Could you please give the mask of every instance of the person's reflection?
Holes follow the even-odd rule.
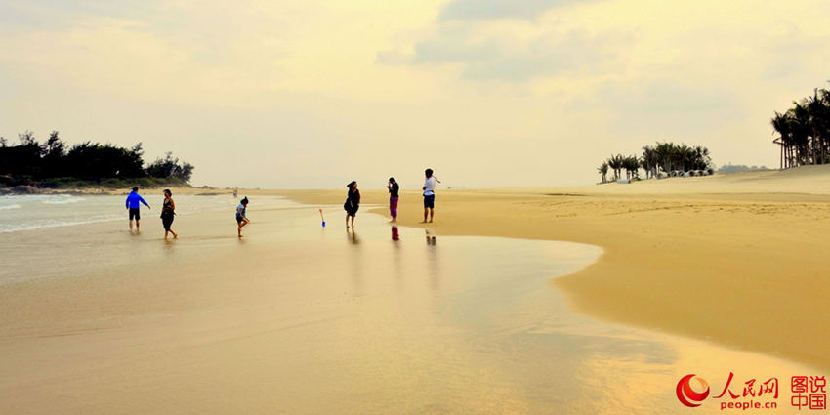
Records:
[[[427,245],[436,245],[437,239],[431,229],[425,229]]]
[[[175,244],[174,240],[166,239],[164,241],[164,251],[167,253],[173,253]]]
[[[426,239],[428,250],[427,256],[430,278],[430,287],[433,292],[437,294],[440,287],[440,269],[438,262],[436,244],[437,240],[436,236],[431,229],[425,229]]]
[[[364,285],[363,274],[365,271],[363,267],[363,262],[362,258],[364,249],[360,248],[360,240],[357,236],[356,232],[353,230],[351,231],[347,231],[347,238],[353,247],[352,254],[348,255],[348,259],[351,263],[352,297],[358,298],[364,296]]]
[[[401,245],[398,243],[400,238],[397,226],[392,226],[393,254],[392,256],[394,273],[395,277],[395,287],[399,293],[403,287],[402,282],[401,250]]]

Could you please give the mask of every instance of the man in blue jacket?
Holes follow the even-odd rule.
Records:
[[[131,232],[133,228],[133,220],[135,219],[136,226],[136,230],[140,232],[140,204],[143,203],[149,210],[150,207],[142,196],[138,193],[139,187],[133,187],[132,190],[126,199],[126,207],[129,212],[129,225]]]

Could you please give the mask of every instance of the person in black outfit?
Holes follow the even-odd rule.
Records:
[[[353,181],[347,186],[349,189],[346,201],[344,204],[344,208],[346,211],[346,225],[347,231],[350,227],[349,220],[351,217],[351,228],[354,229],[354,221],[356,213],[359,207],[360,198],[360,194],[355,181]]]
[[[397,209],[399,193],[399,186],[393,177],[389,178],[388,188],[390,195],[390,213],[392,218],[391,223],[396,223],[397,219]]]
[[[172,197],[172,193],[169,189],[165,189],[163,194],[165,198],[163,202],[162,210],[160,218],[162,219],[162,223],[165,230],[165,239],[167,239],[169,233],[172,233],[174,239],[178,239],[178,234],[171,227],[174,220],[175,212],[175,203]]]

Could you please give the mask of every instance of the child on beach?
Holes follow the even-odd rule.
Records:
[[[392,218],[391,223],[396,223],[397,215],[397,211],[399,187],[394,178],[390,177],[389,179],[388,188],[390,195],[390,213]]]
[[[360,198],[360,194],[355,181],[353,181],[347,186],[349,189],[346,201],[344,204],[344,208],[346,211],[346,229],[348,230],[350,227],[349,221],[351,217],[351,228],[354,229],[354,221],[356,213],[359,207]]]
[[[135,220],[136,226],[136,230],[140,233],[140,208],[142,203],[149,209],[151,208],[144,199],[138,192],[139,188],[134,186],[127,197],[125,203],[126,207],[129,212],[129,227],[132,232],[133,226],[133,220]]]
[[[249,220],[246,216],[246,208],[249,201],[247,197],[243,197],[240,202],[236,209],[236,213],[235,215],[238,228],[238,237],[242,238],[241,229],[251,222]]]
[[[435,200],[435,188],[438,182],[440,183],[434,175],[433,169],[429,168],[425,170],[426,179],[423,187],[424,207],[424,219],[422,223],[433,223]]]

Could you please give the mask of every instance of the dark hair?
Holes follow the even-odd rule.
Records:
[[[390,183],[395,183],[395,181],[394,177],[390,177],[389,180]]]
[[[245,197],[243,197],[240,201],[240,203],[244,205],[249,203],[249,201],[246,195]]]
[[[163,192],[168,195],[171,196],[172,196],[172,193],[170,189],[164,189]]]
[[[355,184],[356,186],[356,181],[353,181],[346,186],[351,189]]]
[[[140,187],[136,186],[132,188],[133,191],[137,191],[140,189],[138,188]]]
[[[431,176],[433,174],[433,170],[431,168],[427,168],[425,171],[425,174],[429,176]]]

